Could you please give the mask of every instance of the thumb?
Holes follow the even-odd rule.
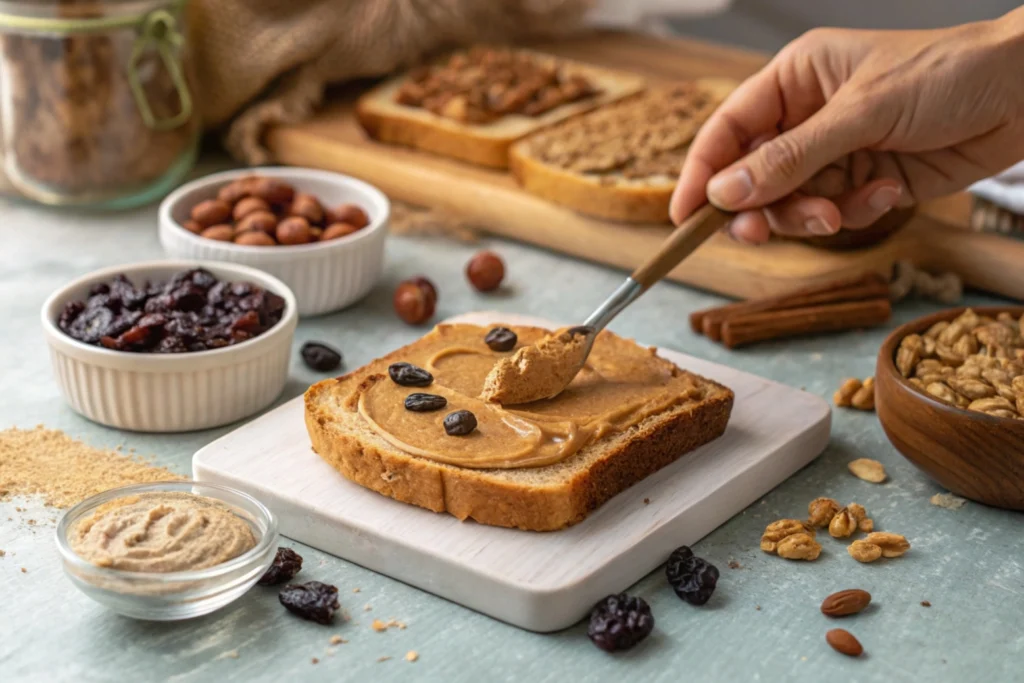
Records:
[[[864,108],[851,103],[847,98],[834,97],[813,115],[795,127],[766,142],[742,159],[715,175],[707,184],[707,195],[712,204],[726,210],[735,211],[759,208],[783,198],[796,190],[827,165],[854,151],[870,145],[870,124],[872,117],[864,112]]]

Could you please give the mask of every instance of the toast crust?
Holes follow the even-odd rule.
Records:
[[[617,494],[684,455],[724,433],[734,400],[731,390],[704,379],[709,391],[705,398],[649,418],[582,468],[540,483],[507,476],[507,470],[470,469],[441,463],[398,451],[382,440],[361,436],[337,419],[332,409],[331,394],[367,373],[370,367],[383,367],[402,358],[405,349],[400,349],[362,369],[312,386],[305,394],[305,420],[314,450],[345,478],[398,501],[490,525],[537,531],[557,530],[582,521],[593,510]]]
[[[393,98],[406,77],[402,75],[384,82],[360,97],[355,106],[356,117],[364,129],[373,139],[386,143],[407,146],[491,168],[506,169],[509,164],[509,148],[518,139],[571,117],[638,92],[644,87],[643,79],[636,75],[593,66],[526,50],[519,50],[539,60],[555,62],[592,79],[602,92],[594,97],[560,106],[539,116],[510,115],[489,124],[467,124],[434,114],[424,109],[396,104]]]

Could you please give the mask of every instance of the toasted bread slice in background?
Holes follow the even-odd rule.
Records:
[[[570,74],[579,74],[588,78],[600,91],[596,96],[560,106],[539,116],[512,114],[486,124],[463,123],[431,112],[425,109],[396,103],[395,96],[407,76],[403,75],[384,82],[359,98],[356,105],[356,115],[361,125],[372,138],[382,142],[407,146],[488,167],[507,168],[509,147],[518,139],[568,118],[640,91],[644,86],[644,80],[638,75],[593,66],[526,50],[517,50],[537,60],[556,64]]]
[[[647,417],[635,426],[590,443],[562,462],[541,467],[514,469],[472,469],[441,463],[400,451],[372,430],[348,400],[364,380],[372,375],[386,374],[389,364],[404,360],[422,339],[342,377],[316,383],[305,394],[305,421],[315,451],[347,479],[397,500],[438,512],[447,512],[463,520],[472,519],[484,524],[538,531],[556,530],[579,522],[607,500],[694,449],[717,438],[725,431],[734,398],[730,389],[693,374],[703,396]],[[603,331],[603,343],[636,350],[636,343]],[[520,337],[537,337],[546,332],[537,328],[512,327]],[[441,325],[423,339],[435,339],[456,326]]]
[[[637,95],[589,112],[527,137],[515,144],[510,151],[510,168],[522,187],[533,194],[591,216],[624,222],[667,222],[669,202],[678,178],[678,171],[644,176],[627,175],[610,161],[602,170],[578,170],[550,161],[551,152],[567,145],[590,147],[594,154],[611,153],[599,146],[611,141],[584,132],[589,126],[592,131],[613,122],[619,127],[630,121],[629,129],[662,133],[671,130],[682,142],[672,153],[681,162],[690,141],[710,114],[739,83],[723,79],[701,79],[692,82],[707,100],[706,106],[697,107],[692,116],[651,116],[651,112],[667,113],[665,103],[674,89],[688,84],[657,86]]]

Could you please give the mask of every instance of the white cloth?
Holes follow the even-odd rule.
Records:
[[[1024,161],[996,176],[976,183],[968,190],[974,194],[998,206],[1017,214],[1024,215]]]
[[[665,23],[665,19],[703,16],[723,12],[731,6],[733,0],[598,0],[586,19],[594,26],[621,28],[625,27],[647,29],[666,34],[669,29]]]

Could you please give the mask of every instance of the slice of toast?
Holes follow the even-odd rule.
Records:
[[[488,123],[476,124],[460,122],[421,108],[397,103],[396,96],[408,76],[404,75],[388,80],[361,96],[356,105],[356,117],[369,136],[381,142],[407,146],[492,168],[508,168],[508,149],[518,139],[573,116],[640,91],[644,84],[643,79],[636,75],[597,67],[526,50],[517,50],[517,54],[526,55],[544,64],[555,65],[567,75],[581,75],[590,81],[599,91],[596,95],[577,101],[564,104],[537,116],[510,114]]]
[[[345,477],[358,484],[405,503],[491,525],[538,531],[556,530],[579,522],[604,502],[692,450],[720,436],[727,426],[734,394],[725,387],[679,369],[664,359],[653,361],[670,368],[674,376],[685,375],[696,391],[691,398],[649,415],[623,431],[613,431],[590,442],[564,460],[551,465],[514,469],[471,469],[413,455],[397,448],[375,431],[357,409],[358,392],[387,372],[390,363],[415,360],[437,349],[466,345],[466,339],[482,340],[488,328],[471,325],[440,325],[421,339],[340,378],[326,380],[313,385],[305,394],[305,421],[315,451]],[[604,331],[596,341],[610,352],[633,358],[654,351],[640,348],[633,342]],[[546,334],[546,330],[530,327],[513,327],[521,343],[531,343]]]
[[[701,80],[654,87],[640,94],[579,116],[519,141],[510,149],[510,168],[520,184],[531,193],[591,216],[626,222],[665,222],[669,220],[669,203],[688,146],[701,125],[737,85],[734,81],[718,79]]]

